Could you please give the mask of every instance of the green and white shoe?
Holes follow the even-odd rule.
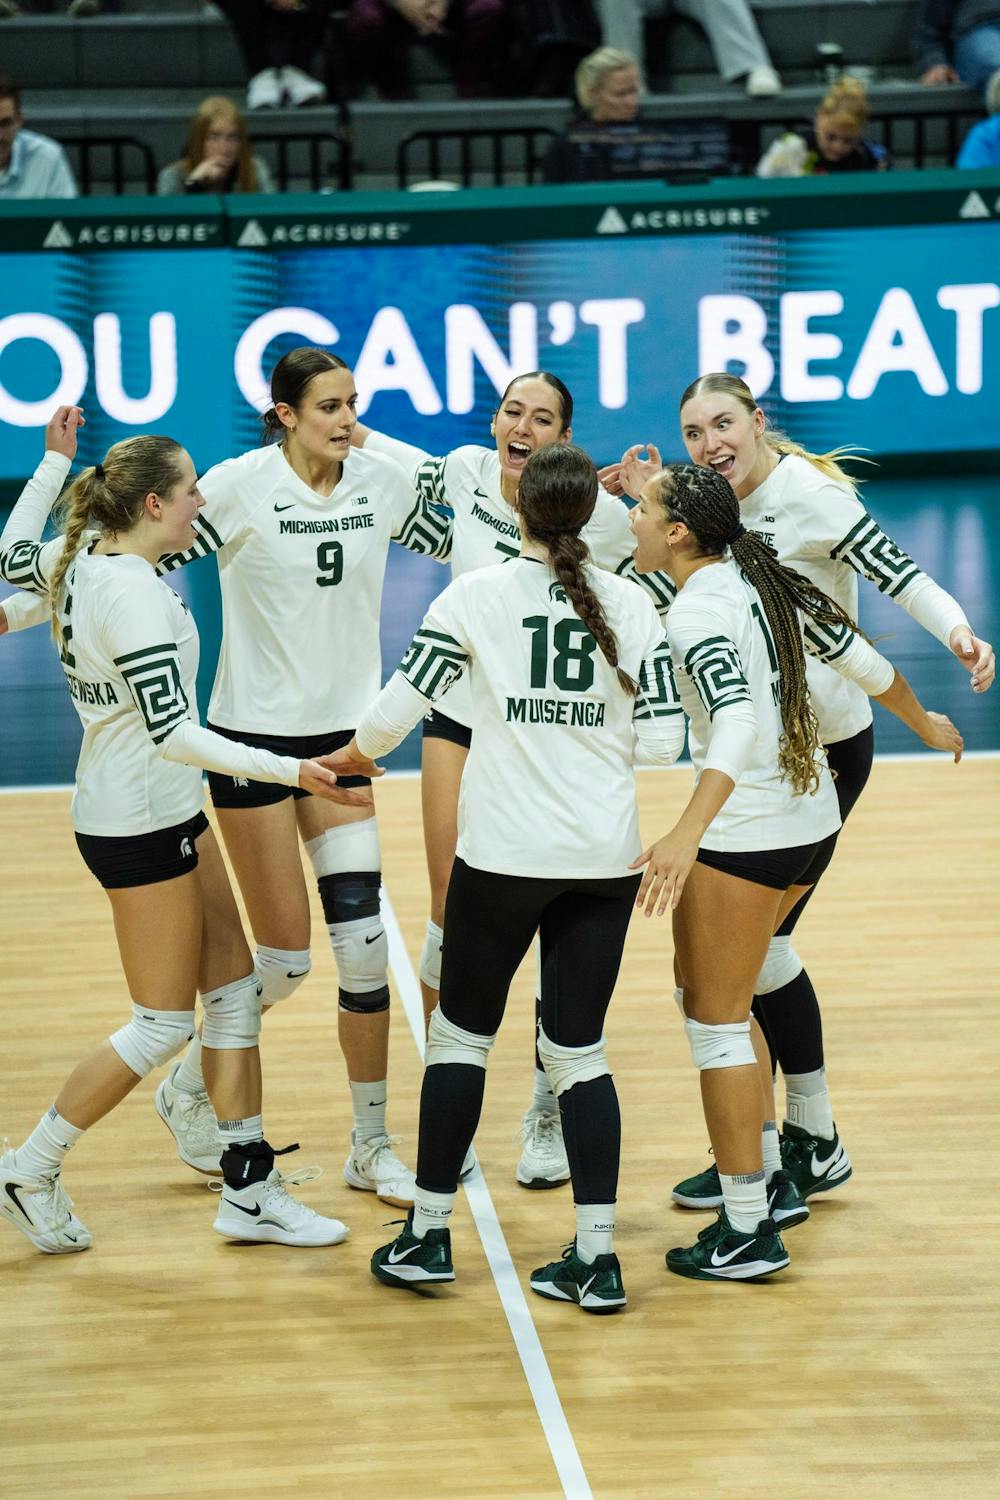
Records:
[[[777,1171],[767,1187],[768,1216],[773,1220],[777,1229],[781,1231],[794,1227],[806,1221],[810,1215],[809,1209],[794,1183],[785,1171]]]
[[[612,1253],[599,1256],[591,1263],[584,1262],[576,1253],[576,1239],[565,1248],[561,1259],[533,1271],[530,1277],[530,1288],[541,1296],[554,1300],[573,1302],[587,1312],[600,1314],[614,1312],[626,1305],[627,1300],[621,1277],[621,1269],[617,1256]]]
[[[429,1230],[422,1240],[412,1233],[413,1212],[412,1208],[407,1216],[402,1232],[392,1242],[377,1249],[371,1258],[371,1273],[379,1280],[387,1285],[410,1288],[456,1280],[451,1255],[450,1233],[448,1229]]]
[[[785,1121],[782,1128],[781,1154],[784,1171],[795,1185],[804,1200],[815,1193],[830,1191],[845,1182],[852,1176],[852,1165],[836,1130],[832,1141],[815,1137],[799,1127]]]
[[[789,1265],[789,1258],[773,1219],[761,1220],[753,1234],[733,1229],[723,1208],[719,1212],[716,1221],[701,1232],[695,1244],[689,1248],[679,1247],[668,1251],[665,1258],[667,1268],[676,1274],[694,1279],[758,1281]]]
[[[682,1207],[694,1209],[717,1209],[723,1205],[723,1197],[717,1166],[714,1164],[706,1170],[680,1182],[672,1189],[671,1199]]]

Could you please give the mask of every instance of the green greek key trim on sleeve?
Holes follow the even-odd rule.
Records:
[[[684,668],[688,673],[710,718],[721,709],[740,702],[751,702],[752,698],[739,654],[733,642],[725,637],[712,637],[704,640],[689,650],[684,659]]]
[[[453,637],[443,632],[422,629],[417,632],[400,665],[399,671],[423,696],[432,701],[440,697],[463,671],[469,660],[468,654]]]
[[[632,720],[640,721],[670,717],[683,712],[678,691],[669,648],[665,639],[653,655],[643,663],[639,678],[639,690],[636,697]]]
[[[843,561],[874,583],[880,591],[894,598],[922,574],[915,562],[885,533],[874,519],[866,512],[860,521],[830,553],[831,559]]]
[[[190,717],[189,705],[182,683],[176,644],[165,643],[122,654],[115,661],[153,741],[159,745],[177,725]]]

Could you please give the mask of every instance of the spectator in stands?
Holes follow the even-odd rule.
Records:
[[[326,87],[312,72],[323,44],[334,0],[215,0],[233,27],[249,75],[246,99],[247,109],[277,108],[285,104],[294,108],[326,101]]]
[[[986,105],[990,113],[989,118],[975,125],[967,135],[955,164],[960,168],[1000,167],[1000,67],[990,77],[986,90]]]
[[[851,172],[885,170],[891,165],[885,148],[865,138],[863,132],[870,116],[865,86],[856,79],[844,76],[836,80],[830,87],[817,108],[812,127],[799,132],[786,132],[768,148],[757,167],[757,175],[763,177],[796,177]]]
[[[54,140],[23,127],[19,86],[10,75],[0,73],[0,199],[73,198],[78,196],[78,189],[63,148]]]
[[[200,103],[190,124],[184,156],[161,170],[157,183],[157,194],[176,195],[187,193],[273,193],[276,189],[269,170],[261,159],[252,155],[245,119],[240,110],[226,97],[210,96]]]
[[[914,38],[914,52],[921,84],[930,85],[962,82],[985,94],[991,76],[1000,66],[1000,0],[921,0],[920,14]]]
[[[427,42],[455,74],[459,96],[466,98],[496,92],[504,76],[504,61],[507,51],[507,0],[352,0],[344,23],[355,82],[373,84],[382,99],[402,100],[414,97],[409,58],[413,41]]]
[[[696,22],[706,32],[721,78],[728,83],[743,77],[746,94],[754,97],[771,97],[781,92],[782,82],[774,67],[747,0],[598,0],[605,43],[631,52],[642,60],[644,56],[644,17],[665,16],[672,12]]]

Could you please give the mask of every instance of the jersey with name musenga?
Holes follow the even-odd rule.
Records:
[[[229,742],[199,725],[195,689],[199,653],[198,631],[187,607],[144,558],[133,554],[109,555],[92,551],[96,538],[71,563],[60,591],[61,663],[83,730],[72,808],[73,825],[80,833],[110,837],[141,835],[184,822],[195,815],[203,805],[202,768],[297,786],[299,761]],[[62,536],[43,544],[38,539],[69,470],[69,459],[49,451],[20,498],[0,539],[0,576],[44,598],[65,544]]]
[[[858,577],[867,577],[947,647],[950,632],[967,619],[957,601],[928,577],[867,512],[851,486],[827,477],[809,461],[797,455],[785,455],[764,482],[739,504],[742,523],[774,547],[781,561],[806,575],[857,621],[858,615]],[[807,662],[809,687],[823,742],[829,744],[853,737],[873,721],[868,698],[855,684],[840,677],[820,660]]]
[[[789,781],[781,779],[778,760],[782,726],[779,702],[780,680],[777,651],[759,596],[730,556],[723,562],[706,565],[694,573],[679,592],[667,616],[667,635],[681,701],[690,721],[689,746],[698,777],[707,769],[723,771],[736,786],[702,838],[702,847],[721,853],[797,847],[819,841],[840,827],[838,803],[822,749],[816,758],[822,769],[817,792],[797,795]],[[872,694],[886,691],[893,679],[893,668],[862,637],[842,626],[818,626],[809,619],[804,626],[805,649]]]
[[[518,555],[522,539],[517,515],[504,499],[501,488],[502,470],[497,449],[468,444],[436,458],[418,448],[376,432],[368,437],[365,451],[373,449],[395,458],[413,477],[417,490],[428,505],[448,508],[453,514],[453,536],[449,558],[453,578]],[[633,560],[635,545],[626,504],[601,489],[598,494],[594,512],[581,534],[597,567],[639,583],[661,611],[667,608],[675,592],[669,579],[661,572],[640,578],[635,572]],[[467,681],[459,679],[441,706],[442,713],[471,728],[471,702]]]
[[[200,539],[190,551],[161,561],[161,571],[216,551],[223,604],[223,639],[207,717],[212,723],[236,731],[302,736],[352,729],[381,683],[379,624],[382,589],[390,539],[433,557],[448,549],[448,524],[417,497],[407,476],[389,457],[354,449],[347,458],[341,479],[329,497],[320,496],[300,479],[276,444],[215,465],[199,483],[206,502],[194,525]]]
[[[358,726],[357,740],[366,755],[383,754],[409,730],[461,672],[468,670],[475,730],[460,790],[458,853],[471,867],[503,874],[560,878],[622,877],[640,851],[632,755],[637,740],[648,757],[664,763],[676,759],[683,745],[684,723],[657,612],[650,599],[631,584],[588,566],[587,577],[618,640],[621,665],[641,688],[636,699],[626,693],[547,564],[526,557],[457,578],[435,599],[398,670]]]

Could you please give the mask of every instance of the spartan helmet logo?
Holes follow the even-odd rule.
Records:
[[[563,604],[568,604],[568,598],[562,585],[557,582],[550,585],[549,591],[552,601]]]
[[[184,836],[180,842],[180,857],[187,858],[193,857],[194,852],[190,838]]]

